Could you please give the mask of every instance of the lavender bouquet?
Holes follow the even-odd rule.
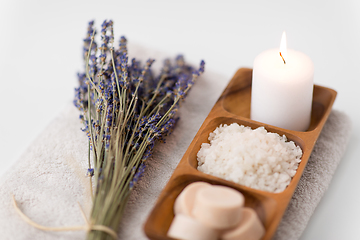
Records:
[[[105,226],[117,232],[129,195],[143,173],[156,141],[162,141],[173,129],[177,120],[176,113],[181,102],[186,96],[198,77],[204,72],[204,61],[201,61],[199,69],[195,69],[184,62],[183,56],[176,57],[174,63],[169,60],[165,60],[159,76],[154,76],[151,70],[151,66],[154,60],[150,58],[143,67],[135,58],[128,62],[127,41],[125,37],[121,37],[119,46],[116,50],[114,46],[113,22],[104,20],[101,30],[101,46],[97,45],[94,39],[96,33],[93,20],[89,23],[87,36],[84,40],[84,48],[85,72],[78,74],[79,87],[75,89],[75,98],[74,103],[81,113],[80,118],[84,125],[83,131],[87,134],[89,141],[88,174],[92,190],[92,181],[95,181],[95,189],[92,194],[93,202],[90,219],[90,225]],[[88,233],[87,239],[106,239],[117,238],[111,232],[91,229]]]

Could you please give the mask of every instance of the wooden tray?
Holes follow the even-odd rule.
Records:
[[[251,88],[252,76],[252,69],[243,68],[238,70],[220,97],[207,117],[178,165],[169,181],[161,193],[156,203],[145,224],[144,229],[147,236],[153,240],[159,240],[172,239],[166,236],[166,235],[174,216],[173,209],[173,205],[176,198],[183,189],[189,184],[196,181],[204,181],[212,184],[228,186],[240,191],[245,197],[245,206],[253,208],[257,213],[265,227],[266,231],[263,240],[271,239],[275,232],[293,194],[319,135],[329,115],[337,93],[331,89],[315,85],[313,95],[311,122],[309,129],[305,132],[293,131],[280,128],[249,119],[250,115]],[[287,188],[282,193],[273,193],[257,190],[229,181],[197,171],[197,154],[202,143],[207,142],[208,134],[221,124],[230,124],[235,122],[253,128],[264,126],[268,131],[277,133],[281,135],[285,134],[288,139],[293,141],[302,148],[303,153],[302,160],[295,175]]]

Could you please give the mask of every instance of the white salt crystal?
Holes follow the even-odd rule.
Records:
[[[260,127],[254,130],[248,127],[234,123],[230,125],[221,125],[210,134],[208,139],[211,143],[203,143],[200,150],[197,154],[198,166],[198,170],[228,180],[257,189],[273,192],[282,192],[289,184],[296,171],[301,160],[302,152],[301,148],[291,141],[287,142],[286,135],[280,136],[276,133],[267,132],[264,127]]]

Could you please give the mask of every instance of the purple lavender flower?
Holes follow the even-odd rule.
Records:
[[[94,169],[93,168],[89,168],[87,171],[86,176],[90,177],[94,176]]]
[[[112,201],[117,208],[126,204],[120,200],[125,199],[129,192],[140,179],[146,168],[145,163],[151,156],[156,141],[164,141],[174,128],[178,119],[176,115],[180,102],[186,97],[196,80],[204,71],[204,61],[200,62],[200,67],[196,69],[186,63],[183,55],[178,55],[174,60],[166,59],[158,76],[154,76],[151,67],[155,60],[149,59],[143,64],[134,58],[129,63],[126,37],[121,37],[118,48],[114,46],[113,22],[105,20],[102,24],[100,33],[101,41],[99,48],[94,38],[96,33],[93,21],[89,22],[84,45],[85,72],[78,74],[79,85],[75,90],[74,104],[81,112],[79,117],[84,125],[83,130],[88,137],[90,152],[94,160],[92,169],[90,162],[90,154],[88,159],[89,163],[88,176],[95,175],[96,183],[96,189],[94,201],[94,206],[99,202],[106,202],[107,192],[112,191],[111,196],[117,196]],[[93,219],[95,224],[105,224]],[[112,215],[113,209],[105,215]],[[115,179],[116,183],[109,183]],[[115,220],[109,222],[119,222]]]
[[[129,188],[132,189],[133,189],[134,185],[140,180],[145,170],[146,166],[144,162],[142,162],[139,167],[134,176],[132,177],[134,178],[130,181]]]
[[[127,52],[127,39],[123,36],[121,36],[119,44],[120,49],[119,47],[119,50],[120,54],[128,53]]]

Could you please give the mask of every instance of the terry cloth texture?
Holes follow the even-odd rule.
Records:
[[[4,240],[26,240],[30,239],[57,240],[85,239],[86,233],[82,231],[74,232],[47,232],[36,229],[22,220],[13,208],[11,194],[15,196],[19,208],[31,219],[39,224],[50,227],[57,227],[85,225],[77,201],[81,204],[85,212],[89,213],[91,204],[89,179],[85,177],[88,166],[87,153],[88,149],[87,136],[80,130],[82,126],[78,119],[78,110],[69,104],[50,124],[25,152],[8,173],[0,178],[0,238]],[[205,74],[198,81],[181,107],[179,113],[180,119],[173,133],[167,138],[166,143],[156,145],[152,158],[148,160],[144,175],[131,194],[120,228],[119,239],[130,240],[136,240],[147,239],[143,232],[143,225],[158,196],[165,185],[209,112],[229,80],[219,75],[207,70]],[[275,239],[283,239],[290,240],[299,238],[313,212],[330,183],[333,174],[345,150],[350,131],[350,119],[343,113],[333,110],[316,144],[303,175],[276,234]],[[138,46],[129,45],[130,57],[154,58],[161,62],[165,55]]]

